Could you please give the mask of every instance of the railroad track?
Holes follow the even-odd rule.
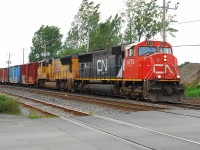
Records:
[[[50,96],[58,97],[65,100],[72,100],[84,102],[91,103],[99,105],[108,106],[117,109],[132,111],[154,111],[159,110],[157,111],[164,109],[162,106],[169,106],[183,108],[198,110],[200,110],[200,105],[196,104],[187,103],[183,102],[179,102],[163,103],[159,103],[161,106],[150,106],[139,104],[126,103],[122,102],[118,102],[110,100],[106,100],[102,98],[93,97],[85,95],[76,94],[66,93],[51,91],[43,90],[39,89],[27,88],[18,87],[14,87],[14,88],[18,89],[25,90],[25,89],[31,92],[36,92],[34,93],[42,94]],[[14,86],[6,86],[9,88],[13,87]]]
[[[97,125],[92,124],[95,122],[87,122],[83,121],[79,118],[66,117],[63,113],[58,113],[54,111],[56,110],[50,111],[44,110],[38,107],[38,103],[41,104],[59,109],[59,111],[64,111],[68,113],[71,113],[76,116],[89,116],[89,114],[87,113],[74,110],[70,110],[67,108],[57,105],[39,100],[34,99],[14,94],[8,93],[10,95],[19,97],[21,99],[26,99],[26,101],[30,101],[36,103],[34,104],[24,104],[29,106],[30,108],[30,106],[35,109],[39,110],[43,110],[46,114],[57,116],[64,120],[71,122],[77,125],[97,131],[116,139],[127,143],[128,144],[138,148],[138,149],[153,150],[155,149],[155,147],[151,145],[151,146],[145,144],[145,143],[137,141],[137,139],[132,138],[109,129],[107,127],[103,126],[104,127]],[[109,124],[115,124],[121,127],[127,129],[128,128],[130,132],[134,132],[135,130],[140,131],[143,133],[145,132],[154,136],[165,139],[166,138],[170,138],[176,141],[178,141],[190,144],[197,146],[200,146],[200,142],[191,140],[186,138],[184,138],[170,134],[164,132],[158,131],[148,128],[134,124],[119,120],[102,116],[96,115],[91,116],[99,120],[103,120],[107,122]],[[22,102],[20,101],[20,103],[24,103]]]
[[[120,132],[113,132],[115,131],[108,129],[109,125],[105,127],[106,126],[95,125],[91,122],[87,122],[83,121],[79,118],[66,118],[63,114],[59,114],[54,112],[50,112],[46,111],[47,112],[57,116],[64,120],[69,121],[77,125],[94,130],[102,133],[118,140],[120,140],[127,143],[128,144],[138,148],[139,149],[153,150],[157,148],[155,147],[144,143],[137,140],[137,139],[130,137],[128,137],[124,134],[120,134]],[[143,133],[145,132],[148,134],[152,134],[150,135],[154,136],[165,139],[168,138],[169,138],[175,141],[182,142],[197,146],[200,146],[200,142],[177,136],[164,132],[155,130],[134,124],[123,121],[118,120],[110,118],[97,115],[93,115],[92,117],[103,120],[107,122],[112,124],[116,124],[123,128],[127,130],[128,127],[129,131],[134,133],[135,130],[140,131]],[[21,98],[24,99],[25,99],[28,101],[36,101],[37,105],[36,103],[37,107],[39,102],[48,106],[54,107],[54,104],[48,104],[45,102],[38,100],[32,99],[22,96],[17,95]],[[62,106],[60,106],[56,105],[56,107],[60,109],[60,107],[63,112]],[[77,115],[80,116],[84,116],[89,114],[85,113],[82,115]]]
[[[200,105],[198,104],[194,104],[182,102],[173,102],[169,103],[161,103],[164,105],[176,107],[183,108],[191,109],[196,110],[200,110]]]
[[[29,90],[32,94],[34,91],[34,93],[46,95],[51,96],[58,97],[64,100],[70,100],[83,102],[87,103],[91,103],[96,105],[100,105],[115,108],[113,109],[117,109],[129,111],[152,111],[164,109],[163,107],[149,106],[148,105],[136,104],[130,103],[118,102],[110,100],[106,100],[102,98],[99,98],[82,95],[77,94],[65,93],[50,91],[43,90],[39,89],[36,89],[28,88],[28,92]],[[14,87],[17,89],[25,90],[24,88],[18,87]],[[10,88],[9,85],[8,88]]]
[[[58,116],[59,118],[60,114],[56,112],[62,111],[63,113],[63,111],[68,114],[72,114],[74,116],[86,116],[90,115],[90,114],[72,109],[67,108],[59,105],[44,101],[36,99],[25,97],[27,96],[23,96],[16,94],[14,94],[7,92],[2,91],[2,93],[5,93],[15,97],[21,98],[16,100],[18,101],[18,102],[24,106],[35,110],[43,113],[46,114],[54,116]],[[47,107],[50,107],[54,109],[50,111],[49,111]],[[25,103],[22,99],[25,99],[26,101]]]
[[[109,136],[117,140],[123,141],[124,142],[137,148],[137,149],[154,150],[154,148],[144,144],[136,141],[123,135],[121,135],[116,132],[111,131],[103,127],[96,126],[91,123],[88,123],[75,118],[67,117],[65,115],[56,113],[55,110],[49,111],[45,110],[40,108],[39,104],[41,104],[49,107],[55,107],[55,108],[60,110],[61,111],[65,111],[68,113],[72,113],[76,115],[77,116],[88,116],[89,114],[81,112],[73,111],[75,110],[70,110],[61,106],[60,106],[42,101],[40,100],[29,98],[15,94],[7,93],[8,94],[12,96],[18,97],[21,99],[25,99],[26,101],[30,101],[29,104],[23,102],[19,100],[18,99],[19,102],[27,107],[31,107],[31,109],[35,109],[41,111],[41,112],[46,114],[55,116],[59,117],[64,120],[73,123],[82,127],[100,132],[102,134],[106,134],[104,135]],[[177,138],[177,137],[159,132],[131,124],[126,122],[121,121],[105,117],[96,115],[92,116],[92,117],[103,120],[107,122],[113,123],[122,126],[130,128],[134,128],[145,131],[145,132],[149,132],[160,136],[164,136],[173,138]],[[182,140],[188,142],[187,139],[180,139]],[[179,138],[178,136],[178,140],[180,140]]]

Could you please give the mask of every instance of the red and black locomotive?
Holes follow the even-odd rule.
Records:
[[[169,43],[165,42],[157,41],[143,41],[145,42],[131,44],[124,47],[120,46],[105,50],[84,54],[79,56],[79,66],[80,70],[79,74],[80,76],[75,80],[79,82],[79,90],[83,90],[98,93],[103,93],[122,96],[139,99],[148,99],[152,101],[169,101],[180,100],[183,94],[183,90],[180,83],[180,78],[177,60],[172,51],[172,47]]]

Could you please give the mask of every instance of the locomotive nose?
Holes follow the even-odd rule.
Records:
[[[179,77],[178,71],[176,58],[171,54],[161,53],[162,54],[157,54],[153,55],[153,63],[154,61],[153,72],[154,72],[155,78],[160,79],[176,79],[178,75]]]

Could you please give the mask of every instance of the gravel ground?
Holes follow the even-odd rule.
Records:
[[[28,97],[36,99],[45,101],[59,105],[63,106],[70,109],[74,109],[75,110],[89,113],[93,115],[99,115],[112,114],[127,113],[131,113],[128,111],[120,110],[116,109],[112,109],[112,108],[100,105],[93,104],[84,102],[82,102],[74,100],[64,100],[60,98],[55,97],[41,94],[37,94],[22,90],[21,91],[16,88],[2,88],[2,86],[0,86],[0,90],[13,93],[13,94],[24,95],[22,96],[26,95]],[[51,108],[46,108],[49,109]]]
[[[186,98],[182,101],[195,104],[200,104],[200,98]]]
[[[29,115],[32,113],[36,114],[40,116],[44,116],[45,118],[45,115],[39,112],[38,112],[31,110],[28,108],[21,106],[21,114],[20,115],[16,115],[4,114],[0,114],[0,120],[3,119],[3,120],[10,119],[29,119]]]
[[[2,120],[9,119],[21,119],[28,118],[21,115],[17,116],[19,115],[12,115],[4,114],[0,114],[0,120],[4,119]]]
[[[113,114],[132,113],[129,111],[120,110],[116,109],[113,109],[110,107],[103,106],[85,102],[82,102],[74,100],[63,100],[62,98],[58,98],[53,96],[50,96],[42,94],[37,94],[33,92],[29,92],[28,90],[21,90],[21,89],[16,87],[10,88],[8,88],[2,85],[0,85],[0,90],[1,90],[13,93],[13,94],[24,95],[22,96],[26,95],[28,97],[32,98],[49,102],[66,107],[67,108],[89,113],[93,115],[100,115]],[[176,109],[172,106],[165,106],[161,104],[150,103],[142,101],[129,100],[120,98],[106,97],[99,95],[84,95],[84,97],[93,97],[105,99],[114,101],[130,103],[137,104],[145,105],[150,106],[160,107],[168,109]],[[74,115],[70,115],[63,112],[62,116],[63,115],[66,117],[71,117]],[[50,107],[45,107],[45,109],[49,110],[53,109]],[[25,115],[22,116],[27,116],[26,110],[23,110]],[[22,101],[26,101],[28,100],[19,99]],[[57,110],[52,110],[55,112],[57,112]],[[178,109],[184,109],[182,108],[175,108]],[[67,97],[67,92],[66,94],[66,99]]]

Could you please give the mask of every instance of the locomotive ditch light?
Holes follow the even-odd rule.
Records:
[[[177,75],[178,80],[180,77],[180,75]]]
[[[157,78],[160,79],[161,77],[161,75],[158,75]]]

